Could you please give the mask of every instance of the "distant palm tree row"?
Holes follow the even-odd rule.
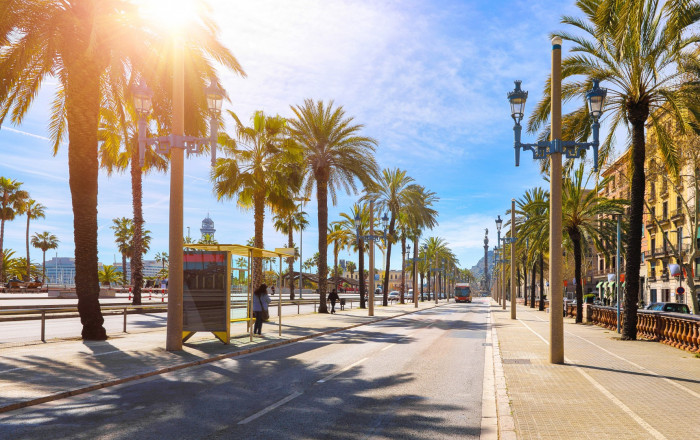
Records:
[[[0,175],[0,260],[2,264],[0,268],[0,283],[5,283],[8,276],[28,280],[33,276],[30,255],[30,242],[33,247],[43,250],[43,264],[42,283],[45,279],[45,254],[48,250],[57,248],[59,241],[56,236],[48,232],[36,233],[30,238],[30,221],[45,218],[45,206],[30,197],[29,193],[21,188],[23,183]],[[26,256],[21,264],[9,257],[11,250],[4,249],[5,222],[14,220],[19,215],[26,215]]]

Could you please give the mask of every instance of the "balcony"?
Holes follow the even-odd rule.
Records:
[[[661,275],[661,280],[664,281],[669,281],[670,277],[668,272],[666,272]]]
[[[655,191],[648,193],[648,202],[653,203],[656,201],[656,193]]]
[[[660,226],[666,226],[670,224],[670,219],[668,215],[668,213],[664,213],[661,218],[657,219]]]
[[[652,269],[648,275],[649,276],[647,278],[649,282],[654,282],[657,280],[656,277],[656,271]]]
[[[671,220],[675,221],[682,220],[683,220],[685,214],[683,208],[679,208],[673,211],[672,210]]]
[[[649,216],[646,221],[646,228],[651,230],[652,228],[653,230],[656,226],[656,224],[651,216]]]

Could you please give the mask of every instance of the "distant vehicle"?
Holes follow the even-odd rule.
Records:
[[[647,308],[647,310],[659,311],[679,313],[684,313],[689,314],[690,310],[686,304],[679,303],[663,302],[659,302],[655,303],[651,303]]]
[[[388,295],[388,299],[391,300],[398,300],[400,296],[400,293],[397,291],[391,291]]]
[[[461,302],[472,303],[472,297],[470,285],[467,283],[455,283],[455,289],[454,294],[455,302]]]

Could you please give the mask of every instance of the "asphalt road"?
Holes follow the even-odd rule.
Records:
[[[478,438],[480,432],[482,387],[487,308],[482,302],[470,304],[453,304],[235,358],[166,374],[0,415],[0,438],[17,439],[230,439],[237,438],[274,439],[399,439]]]

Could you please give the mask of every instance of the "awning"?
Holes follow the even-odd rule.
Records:
[[[599,281],[596,286],[596,288],[599,288],[604,285],[605,282],[603,281]]]
[[[615,284],[615,281],[609,281],[607,284],[609,288],[614,288]]]
[[[624,281],[623,283],[622,281],[621,287],[625,288],[626,286],[626,281]]]
[[[196,250],[211,251],[225,251],[229,252],[233,255],[239,256],[264,257],[268,258],[287,257],[294,256],[294,251],[286,248],[278,248],[273,251],[243,245],[233,244],[184,244],[183,247]]]

